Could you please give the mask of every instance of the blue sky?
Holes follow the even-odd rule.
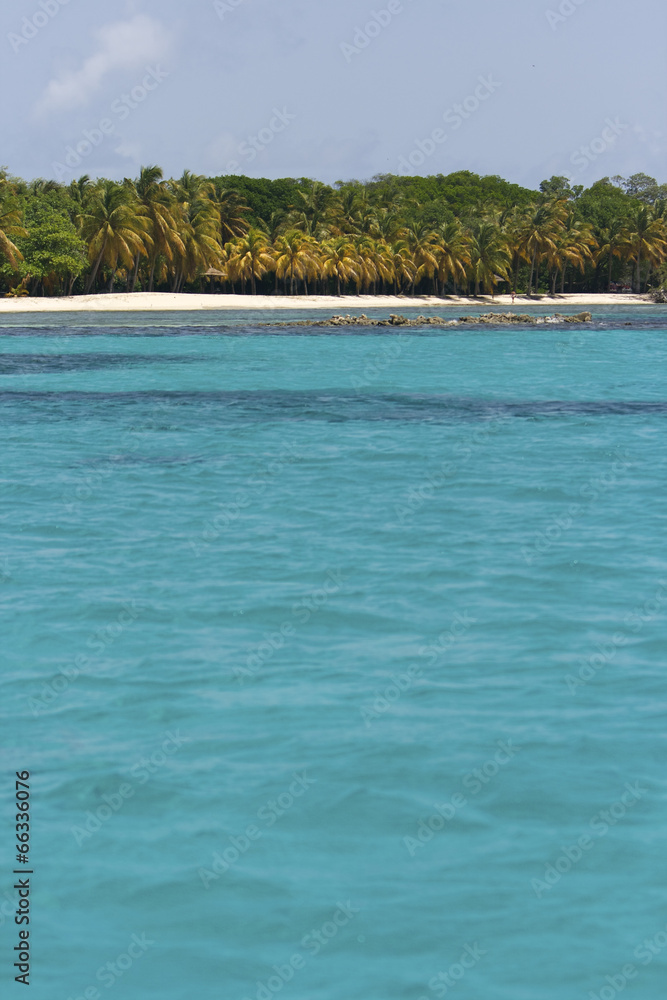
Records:
[[[211,175],[232,172],[265,177],[310,176],[329,182],[384,173],[435,174],[464,169],[493,174],[533,187],[551,174],[564,174],[587,186],[600,177],[645,171],[665,183],[666,8],[663,0],[468,0],[464,3],[433,0],[196,0],[187,4],[173,0],[122,0],[112,5],[93,0],[15,0],[0,12],[0,80],[3,96],[0,162],[24,177],[135,176],[141,164],[159,163],[168,175],[178,176],[186,168]]]

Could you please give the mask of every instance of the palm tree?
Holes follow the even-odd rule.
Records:
[[[551,269],[551,294],[555,296],[555,289],[558,273],[561,272],[561,293],[565,292],[565,275],[568,264],[578,268],[584,274],[586,264],[594,261],[592,248],[597,245],[591,224],[578,221],[570,209],[561,231],[556,235],[554,251],[547,252],[547,260]]]
[[[9,262],[12,267],[16,267],[18,263],[24,257],[11,238],[24,236],[28,235],[22,224],[21,213],[18,207],[13,204],[10,197],[4,196],[4,183],[0,189],[0,252]]]
[[[374,256],[374,264],[377,276],[380,282],[380,289],[383,294],[386,285],[393,283],[394,277],[394,271],[392,251],[389,245],[382,239],[375,241],[373,250]]]
[[[469,240],[457,219],[441,226],[438,231],[434,254],[437,264],[437,279],[444,286],[449,280],[453,281],[455,294],[458,284],[466,280],[466,269],[471,264]]]
[[[222,257],[222,248],[220,244],[220,213],[214,202],[215,193],[213,182],[186,169],[180,179],[167,182],[177,206],[175,213],[177,228],[184,249],[175,249],[171,291],[180,291],[186,281],[193,280],[208,267],[220,265]]]
[[[353,240],[353,244],[357,261],[357,292],[362,288],[365,292],[369,292],[371,284],[374,288],[380,276],[380,272],[377,247],[375,242],[369,235],[362,235]]]
[[[137,201],[143,208],[150,223],[151,248],[143,247],[137,252],[129,290],[131,293],[135,290],[141,258],[147,256],[149,261],[148,291],[153,291],[156,265],[159,257],[165,258],[167,262],[173,263],[174,253],[185,254],[184,243],[178,231],[178,214],[174,197],[163,178],[163,171],[157,166],[141,167],[139,178],[136,182],[125,181],[132,191]]]
[[[230,257],[227,265],[229,273],[239,277],[244,283],[249,277],[251,284],[251,294],[256,295],[256,279],[261,279],[269,271],[275,269],[275,261],[270,252],[269,244],[265,233],[258,229],[251,229],[248,234],[233,241],[230,245]]]
[[[479,295],[481,285],[483,292],[494,291],[498,279],[506,280],[511,260],[506,241],[501,231],[491,221],[482,221],[473,227],[469,240],[469,272],[475,286],[475,296]]]
[[[394,293],[398,294],[401,289],[405,286],[414,286],[416,274],[416,269],[410,249],[406,241],[401,239],[395,242],[390,249],[390,256],[393,272],[393,281]]]
[[[513,277],[512,282],[513,293],[517,294],[519,271],[522,261],[526,261],[528,257],[524,243],[524,234],[533,210],[532,205],[530,208],[515,206],[513,208],[502,213],[501,227],[511,256]]]
[[[624,225],[622,220],[613,219],[608,227],[604,228],[599,231],[599,238],[598,249],[595,256],[596,264],[606,257],[608,262],[607,281],[607,290],[611,290],[612,270],[614,257],[619,258],[623,257],[624,241]]]
[[[395,242],[403,237],[405,233],[404,222],[399,213],[394,209],[382,207],[376,210],[373,217],[373,224],[372,229],[373,235],[383,240],[388,244]]]
[[[221,178],[216,178],[213,183],[212,190],[209,195],[210,200],[217,210],[219,218],[219,241],[222,246],[234,239],[244,236],[248,233],[249,225],[244,216],[250,210],[243,197],[236,192],[228,189],[223,185]]]
[[[665,259],[667,252],[667,235],[664,224],[661,218],[656,218],[649,206],[643,206],[635,210],[624,230],[622,243],[624,254],[630,259],[634,258],[636,263],[635,291],[641,294],[642,278],[641,269],[643,261],[647,260],[650,264],[658,264]]]
[[[356,282],[360,281],[361,268],[353,245],[348,236],[339,236],[324,243],[321,248],[320,264],[323,279],[336,278],[336,294],[340,297],[342,283]]]
[[[412,293],[414,294],[416,286],[424,276],[434,280],[438,270],[437,247],[437,235],[430,226],[417,223],[413,223],[405,227],[405,240],[412,254],[415,268],[415,275],[412,282]]]
[[[67,190],[70,198],[80,205],[84,204],[87,196],[93,190],[94,186],[89,175],[86,174],[81,176],[78,180],[72,181]]]
[[[364,226],[364,220],[368,218],[372,211],[367,190],[356,182],[355,182],[336,195],[331,205],[331,229],[332,235],[360,234],[365,231]]]
[[[307,282],[308,276],[313,276],[317,273],[316,246],[313,241],[298,230],[291,229],[276,239],[273,250],[277,277],[286,282],[288,277],[290,281],[290,294],[296,294],[296,281],[300,279]]]
[[[330,224],[332,217],[332,195],[330,189],[320,182],[314,181],[306,191],[297,191],[297,203],[291,206],[287,221],[290,228],[299,229],[307,235],[317,239],[327,238],[330,234]]]
[[[219,225],[219,217],[216,207],[204,196],[199,196],[180,204],[179,223],[179,234],[184,247],[183,252],[176,251],[172,281],[172,291],[181,292],[185,281],[193,280],[211,266],[217,266],[221,263],[222,249],[218,241]]]
[[[518,234],[520,251],[530,262],[531,267],[527,293],[531,296],[533,288],[533,279],[535,275],[536,267],[545,256],[555,252],[557,248],[556,240],[563,227],[563,221],[566,210],[564,201],[547,201],[535,207],[520,224]]]
[[[78,218],[82,235],[88,244],[90,261],[92,268],[85,289],[86,293],[90,292],[95,282],[100,266],[105,263],[111,270],[109,290],[113,290],[114,279],[119,262],[128,269],[133,264],[137,253],[146,252],[153,242],[149,234],[150,222],[143,207],[132,200],[131,193],[126,185],[120,185],[112,181],[106,181],[98,185]]]

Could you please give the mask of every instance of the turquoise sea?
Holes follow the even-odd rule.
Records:
[[[435,1000],[568,1000],[574,998],[661,1000],[667,963],[665,710],[667,309],[597,308],[590,326],[387,331],[259,327],[271,314],[0,315],[2,698],[2,893],[0,945],[3,996],[23,995],[12,968],[19,929],[14,923],[14,771],[31,771],[31,993],[34,1000]]]

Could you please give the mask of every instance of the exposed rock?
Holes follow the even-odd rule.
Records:
[[[393,314],[387,319],[372,319],[364,314],[358,316],[344,315],[336,315],[326,320],[307,320],[259,325],[266,326],[345,327],[349,326],[364,327],[414,327],[433,326],[442,328],[456,326],[461,324],[472,325],[529,325],[533,326],[549,324],[570,323],[587,323],[592,321],[592,315],[589,311],[572,316],[567,316],[557,313],[552,316],[538,317],[527,314],[501,313],[489,313],[478,316],[469,316],[448,320],[439,316],[419,316],[415,319],[410,319],[404,316]]]

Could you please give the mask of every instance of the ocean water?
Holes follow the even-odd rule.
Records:
[[[390,331],[265,329],[269,314],[0,316],[1,532],[3,800],[1,943],[2,995],[21,995],[14,978],[14,771],[31,771],[31,995],[34,1000],[273,1000],[482,1000],[563,1000],[573,998],[656,1000],[663,995],[667,959],[665,726],[667,309],[597,309],[591,326]]]

